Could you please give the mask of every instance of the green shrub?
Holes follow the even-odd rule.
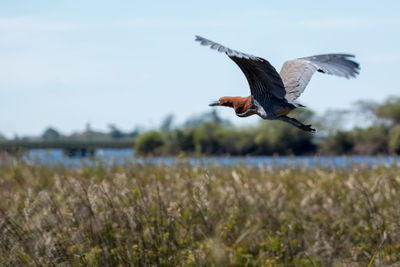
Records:
[[[351,152],[355,144],[354,138],[351,132],[341,131],[337,131],[334,135],[327,138],[322,142],[319,148],[320,152],[320,153],[328,155],[338,155],[347,154]]]
[[[388,137],[390,129],[389,127],[383,124],[377,124],[379,125],[374,125],[365,129],[356,128],[352,131],[354,144],[353,152],[357,154],[370,154],[368,155],[384,154],[388,153]]]
[[[381,118],[389,120],[394,124],[399,124],[400,122],[400,97],[389,97],[385,102],[378,106],[378,107],[376,111],[376,117]]]
[[[149,131],[138,136],[135,142],[135,151],[140,154],[159,154],[160,152],[161,147],[164,145],[165,141],[162,133],[155,131]]]
[[[389,138],[389,150],[393,153],[395,153],[400,154],[400,126],[396,126],[398,127],[393,128],[390,133]]]

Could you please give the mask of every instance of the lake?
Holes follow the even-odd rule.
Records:
[[[173,165],[183,162],[187,162],[192,165],[207,165],[211,164],[232,166],[237,165],[268,166],[273,167],[291,166],[300,167],[309,167],[346,168],[358,165],[362,165],[373,166],[398,164],[400,157],[390,156],[336,156],[332,157],[322,156],[262,156],[236,157],[229,157],[225,156],[219,157],[189,157],[185,158],[173,157],[142,157],[134,156],[134,149],[101,149],[97,151],[95,157],[89,158],[69,157],[65,156],[62,150],[56,149],[45,150],[43,149],[36,150],[32,150],[24,155],[23,159],[28,162],[34,164],[41,164],[48,165],[61,164],[65,166],[73,166],[78,167],[84,165],[96,164],[99,160],[107,163],[111,165],[116,164],[122,164],[127,162],[156,164],[163,165]]]

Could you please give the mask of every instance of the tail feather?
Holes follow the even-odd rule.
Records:
[[[300,107],[305,108],[307,107],[299,103],[296,103],[297,107]]]
[[[304,108],[307,107],[299,103],[291,102],[289,103],[293,105],[297,108],[300,107]]]

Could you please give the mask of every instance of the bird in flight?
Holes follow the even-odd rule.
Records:
[[[237,97],[227,96],[221,97],[218,101],[211,103],[210,106],[224,106],[233,108],[237,116],[242,117],[247,117],[256,114],[266,120],[280,120],[288,123],[302,130],[310,132],[316,132],[310,125],[306,125],[294,118],[288,117],[287,114],[298,107],[305,107],[295,101],[304,91],[312,76],[316,71],[347,78],[355,77],[359,72],[359,64],[350,59],[355,55],[345,54],[323,54],[286,61],[283,65],[279,74],[273,66],[265,59],[231,49],[200,36],[196,36],[195,40],[206,46],[224,53],[236,63],[245,75],[249,84],[251,95],[247,97],[235,96]]]

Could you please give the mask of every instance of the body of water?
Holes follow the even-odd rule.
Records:
[[[277,157],[271,156],[228,157],[189,157],[185,158],[171,157],[138,157],[134,155],[134,149],[103,149],[96,151],[96,156],[83,158],[75,157],[69,157],[65,155],[62,150],[56,149],[45,150],[43,149],[32,150],[23,156],[24,160],[33,164],[43,164],[48,165],[61,164],[67,166],[78,166],[96,164],[99,160],[111,164],[122,164],[127,162],[171,165],[183,162],[187,162],[192,165],[207,165],[211,164],[224,165],[241,165],[264,166],[279,167],[286,166],[313,167],[344,168],[359,165],[366,165],[370,166],[383,165],[390,165],[395,164],[399,161],[400,157],[388,156],[336,156],[332,157],[318,156],[281,156]]]

